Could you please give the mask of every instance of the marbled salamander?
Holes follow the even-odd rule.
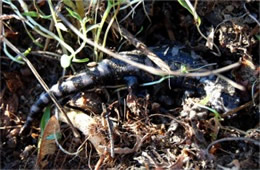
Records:
[[[104,59],[95,67],[90,68],[81,73],[77,74],[66,79],[61,82],[54,85],[50,88],[50,92],[58,99],[83,89],[87,89],[93,87],[98,84],[104,84],[109,81],[121,80],[127,76],[135,76],[142,81],[148,73],[143,73],[145,72],[133,66],[125,63],[119,60],[113,58],[111,59]],[[183,51],[184,47],[182,46],[177,46],[170,48],[164,47],[152,49],[157,55],[169,65],[172,70],[179,70],[181,63],[189,68],[197,68],[202,66],[206,64],[204,60],[193,52],[189,53]],[[48,93],[42,93],[37,101],[31,106],[29,114],[25,123],[21,130],[21,133],[30,126],[32,122],[34,117],[43,110],[43,108],[51,102],[50,97]],[[143,64],[156,67],[148,58],[143,56],[139,54],[137,55],[133,52],[121,52],[120,54],[125,57]]]

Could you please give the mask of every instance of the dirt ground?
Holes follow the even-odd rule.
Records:
[[[56,107],[52,102],[45,110],[44,116],[40,115],[33,121],[28,133],[20,135],[20,130],[25,122],[31,107],[37,100],[44,90],[27,64],[21,64],[22,60],[14,61],[10,56],[17,57],[15,48],[27,57],[49,87],[85,69],[99,58],[111,58],[106,53],[102,53],[87,43],[77,54],[78,59],[88,58],[89,62],[79,63],[72,62],[65,72],[60,63],[64,49],[57,40],[45,37],[37,31],[38,27],[32,28],[28,25],[26,15],[32,18],[40,25],[60,37],[52,18],[45,18],[37,14],[51,15],[48,1],[43,0],[31,1],[24,1],[31,12],[26,14],[18,1],[3,0],[2,4],[1,28],[1,74],[0,105],[1,103],[0,127],[1,139],[0,143],[1,159],[1,169],[109,169],[228,169],[260,169],[259,141],[260,137],[259,108],[259,78],[260,24],[259,15],[260,3],[256,1],[190,1],[196,11],[199,19],[176,1],[139,1],[127,7],[124,3],[112,7],[104,23],[99,36],[97,23],[102,23],[108,8],[108,1],[101,1],[84,4],[82,17],[89,18],[86,21],[87,37],[93,40],[97,39],[99,44],[105,43],[105,47],[113,52],[124,51],[141,50],[142,43],[149,47],[175,46],[180,45],[186,48],[190,55],[194,53],[208,63],[214,63],[209,70],[216,70],[237,63],[240,64],[220,73],[219,78],[215,82],[223,82],[211,86],[203,81],[203,77],[189,78],[174,77],[174,80],[192,84],[192,88],[187,90],[185,86],[173,84],[166,80],[161,83],[138,87],[133,94],[126,86],[122,86],[122,81],[110,79],[110,82],[97,83],[89,89],[85,89],[67,96],[58,100],[71,119],[77,132],[73,131],[65,117],[60,123],[53,115]],[[75,19],[80,16],[80,5],[75,8],[79,14],[71,13],[65,8],[73,8],[58,1],[53,1],[53,6],[58,8],[61,14],[80,31],[81,26],[79,20]],[[83,42],[70,28],[65,32],[60,24],[61,33],[64,40],[73,50],[78,49]],[[220,86],[220,96],[214,96],[216,91],[207,91],[206,86],[216,90]],[[14,6],[21,12],[21,16],[14,10]],[[28,55],[24,53],[29,47],[31,50]],[[61,19],[56,15],[57,22],[62,23]],[[151,75],[147,78],[153,77],[158,81],[158,77]],[[110,30],[105,40],[106,30]],[[75,5],[79,5],[75,1],[71,1]],[[43,121],[50,119],[48,123]]]

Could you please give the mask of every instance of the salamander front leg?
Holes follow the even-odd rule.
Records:
[[[134,76],[125,76],[124,79],[125,83],[126,82],[129,94],[131,95],[136,92],[138,85],[139,85],[138,82],[137,78]]]

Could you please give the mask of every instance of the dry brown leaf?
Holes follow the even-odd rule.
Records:
[[[59,123],[55,116],[52,116],[48,122],[45,128],[42,138],[39,150],[37,157],[37,164],[40,168],[44,168],[48,163],[48,161],[44,158],[48,155],[54,154],[56,150],[56,146],[55,139],[47,139],[48,136],[55,134],[59,132],[60,132],[60,128]]]
[[[221,125],[218,119],[219,118],[214,117],[212,118],[208,121],[207,120],[208,124],[207,125],[209,129],[211,129],[212,132],[211,133],[212,139],[215,140],[217,140],[214,138],[216,138],[219,132]]]
[[[18,91],[16,90],[18,90],[23,87],[23,84],[20,78],[20,75],[18,73],[14,72],[5,72],[4,75],[4,79],[5,77],[6,84],[10,92],[14,93]]]
[[[185,161],[184,160],[189,157],[188,152],[187,153],[186,149],[183,149],[181,154],[179,156],[178,154],[177,161],[174,163],[176,164],[174,164],[169,168],[172,169],[183,169],[183,165]]]
[[[17,39],[19,33],[17,32],[12,31],[14,30],[6,29],[5,32],[5,36],[6,38],[15,39],[13,38]]]
[[[214,145],[210,148],[209,153],[213,155],[216,155],[217,151],[221,148],[221,145],[217,143],[217,144]]]
[[[2,90],[0,96],[0,102],[2,114],[1,119],[1,125],[4,126],[11,126],[13,122],[18,123],[20,122],[20,119],[16,116],[18,108],[19,102],[18,96],[14,93],[10,94],[6,94],[9,93],[9,92],[6,93],[6,90]],[[4,135],[3,133],[2,135]]]
[[[248,59],[245,57],[243,57],[242,61],[242,65],[245,67],[249,67],[253,70],[257,69],[256,68],[256,67],[253,62],[249,59]]]
[[[90,116],[80,111],[70,110],[66,111],[67,115],[74,126],[76,128],[81,131],[84,135],[88,137],[88,140],[92,143],[99,155],[103,155],[103,152],[104,154],[107,146],[108,148],[108,142],[105,134],[104,133],[105,129],[103,126],[99,117],[95,117],[93,118]],[[59,114],[59,120],[68,124],[67,120],[64,115],[65,114]],[[115,125],[112,126],[115,127]]]
[[[242,59],[242,64],[239,68],[234,70],[233,73],[235,77],[236,81],[237,82],[244,85],[249,91],[254,83],[255,82],[257,81],[258,77],[258,68],[249,58],[244,56]],[[257,88],[257,85],[256,86]]]
[[[46,0],[37,0],[37,5],[40,7],[42,7],[44,4],[45,6]]]
[[[7,116],[10,118],[14,118],[14,116],[17,112],[19,104],[19,100],[17,95],[16,94],[12,94],[9,96],[8,97],[5,102],[6,107],[5,114]]]

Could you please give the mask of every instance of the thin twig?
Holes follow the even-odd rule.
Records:
[[[13,126],[8,126],[0,127],[0,130],[10,129],[21,128],[23,126],[21,125],[17,125]]]
[[[104,115],[104,117],[105,117],[108,128],[108,133],[110,141],[110,154],[113,159],[115,157],[114,146],[113,131],[112,133],[113,129],[112,131],[113,127],[113,123],[112,125],[110,118],[109,120],[109,115],[107,111],[107,109],[104,103],[102,103],[102,107],[103,111],[102,115]]]
[[[259,94],[259,92],[255,94],[252,100],[252,101],[250,101],[240,106],[229,111],[224,113],[224,114],[221,115],[222,118],[224,118],[230,115],[232,115],[232,114],[237,112],[250,106],[253,105],[253,101],[257,98]]]
[[[258,84],[260,80],[258,78],[257,81],[256,79],[252,85],[251,90],[251,94],[252,100],[254,107],[256,105],[255,101],[255,97],[253,96],[257,96],[253,94],[255,94],[255,88],[256,84]]]
[[[113,22],[112,27],[116,30],[127,40],[138,49],[144,54],[160,68],[164,71],[167,72],[171,71],[170,70],[170,67],[160,58],[157,55],[147,48],[145,44],[140,41],[133,35],[127,30],[125,28],[121,27],[115,23],[114,24]]]
[[[260,22],[252,15],[246,7],[246,3],[244,3],[243,6],[248,16],[255,21],[258,25],[259,26],[260,26]]]
[[[2,36],[4,32],[3,31],[3,22],[1,18],[0,21],[0,35]],[[0,16],[4,15],[2,13],[2,0],[0,2]],[[0,52],[1,50],[2,52],[2,47],[0,44]],[[0,43],[1,45],[2,44],[2,40],[0,38]]]
[[[217,76],[225,81],[234,87],[242,91],[245,91],[245,87],[239,84],[224,76],[220,74],[216,74]]]
[[[210,144],[209,144],[206,150],[207,155],[209,155],[209,149],[214,145],[221,142],[230,141],[246,141],[254,143],[256,145],[260,146],[260,142],[256,140],[250,138],[240,137],[226,137],[228,138],[224,138],[217,140],[214,141]]]
[[[0,20],[2,23],[2,20],[9,20],[13,18],[17,19],[18,20],[24,20],[24,18],[22,18],[14,14],[8,14],[10,15],[4,14],[3,15],[1,10],[0,13]],[[2,0],[0,3],[1,7],[2,5],[1,6]]]
[[[121,23],[125,20],[133,13],[134,15],[134,11],[140,4],[141,3],[143,2],[140,0],[131,10],[124,18],[119,21],[119,23]]]
[[[59,62],[61,55],[53,52],[48,51],[44,51],[38,50],[36,51],[31,51],[30,54],[37,56],[39,56],[44,57],[49,59],[58,61]],[[20,50],[23,51],[23,49]]]

